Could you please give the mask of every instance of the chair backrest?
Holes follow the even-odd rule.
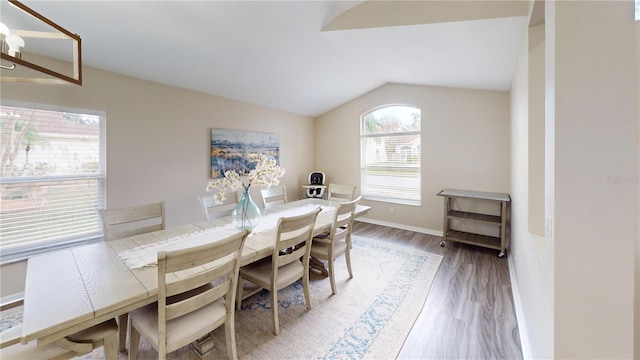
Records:
[[[288,264],[294,261],[298,261],[301,257],[304,263],[304,267],[308,268],[309,257],[314,228],[316,219],[322,208],[319,207],[314,210],[305,214],[295,216],[279,218],[277,225],[276,241],[272,256],[272,280],[274,285],[278,274],[278,268]]]
[[[274,205],[286,203],[287,201],[286,189],[284,184],[279,185],[268,188],[261,188],[261,196],[262,194],[264,208],[267,209],[274,206]]]
[[[234,192],[226,194],[225,200],[220,204],[216,203],[214,196],[199,196],[198,199],[201,205],[201,207],[207,220],[210,220],[226,216],[230,216],[238,201],[238,194],[235,190]]]
[[[165,229],[165,206],[164,202],[122,208],[104,209],[99,211],[102,220],[104,236],[105,240],[111,240]]]
[[[354,198],[356,187],[355,185],[345,185],[330,183],[328,189],[328,200],[333,201],[340,201],[340,202],[353,200]]]
[[[309,176],[309,184],[314,185],[324,185],[325,180],[325,176],[323,172],[312,172]]]
[[[227,315],[233,316],[239,269],[242,250],[249,231],[243,230],[221,240],[199,246],[171,251],[159,251],[158,256],[158,306],[159,346],[166,354],[166,323],[199,309],[225,296],[225,304]],[[171,280],[177,277],[179,280]]]
[[[332,224],[330,232],[330,237],[334,242],[345,237],[348,244],[351,240],[350,237],[353,224],[353,220],[355,216],[355,212],[358,202],[361,200],[362,196],[360,196],[354,200],[348,202],[344,202],[337,206],[333,216]]]

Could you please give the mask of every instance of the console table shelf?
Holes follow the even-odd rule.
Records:
[[[451,210],[450,209],[447,215],[450,218],[459,218],[471,220],[480,221],[493,224],[501,224],[501,217],[492,215],[474,213],[470,212]]]
[[[508,212],[508,208],[511,200],[509,194],[465,190],[445,189],[436,194],[444,197],[444,214],[443,239],[440,244],[444,247],[447,240],[499,250],[498,257],[504,257],[506,248],[506,232]],[[456,198],[458,198],[474,201],[487,201],[495,205],[499,214],[497,215],[467,211],[459,208],[454,209],[451,201]],[[499,237],[486,235],[478,233],[453,229],[451,220],[467,221],[495,226],[499,228]]]
[[[447,240],[449,240],[475,245],[481,246],[498,250],[502,250],[500,238],[496,237],[490,236],[467,232],[453,230],[449,230],[447,234]]]

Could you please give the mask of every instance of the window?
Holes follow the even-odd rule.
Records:
[[[376,109],[366,113],[361,118],[361,192],[364,198],[374,200],[413,205],[421,205],[421,109],[407,106],[394,105]]]
[[[102,237],[102,225],[97,211],[105,204],[105,115],[94,112],[62,110],[44,106],[6,106],[0,106],[0,253],[3,262],[20,259],[36,253],[79,242],[94,240]]]

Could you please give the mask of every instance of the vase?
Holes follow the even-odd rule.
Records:
[[[241,198],[232,212],[232,222],[237,229],[241,230],[248,229],[250,230],[256,227],[260,219],[260,211],[258,207],[252,199],[248,188],[243,190]]]

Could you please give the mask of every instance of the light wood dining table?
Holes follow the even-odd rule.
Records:
[[[25,287],[21,342],[37,341],[41,345],[56,342],[61,343],[64,337],[151,303],[157,301],[157,267],[153,266],[131,269],[124,263],[118,254],[123,251],[192,233],[215,228],[230,223],[230,217],[184,225],[151,233],[75,247],[32,257],[28,260]],[[272,255],[276,232],[272,230],[248,235],[241,257],[241,264],[245,265]],[[339,203],[319,199],[309,198],[280,205],[263,212],[267,214],[312,204],[327,208],[334,207]],[[330,231],[333,212],[324,212],[318,215],[314,229],[314,236]],[[356,218],[369,212],[369,206],[357,205]],[[222,237],[211,230],[211,242]]]

